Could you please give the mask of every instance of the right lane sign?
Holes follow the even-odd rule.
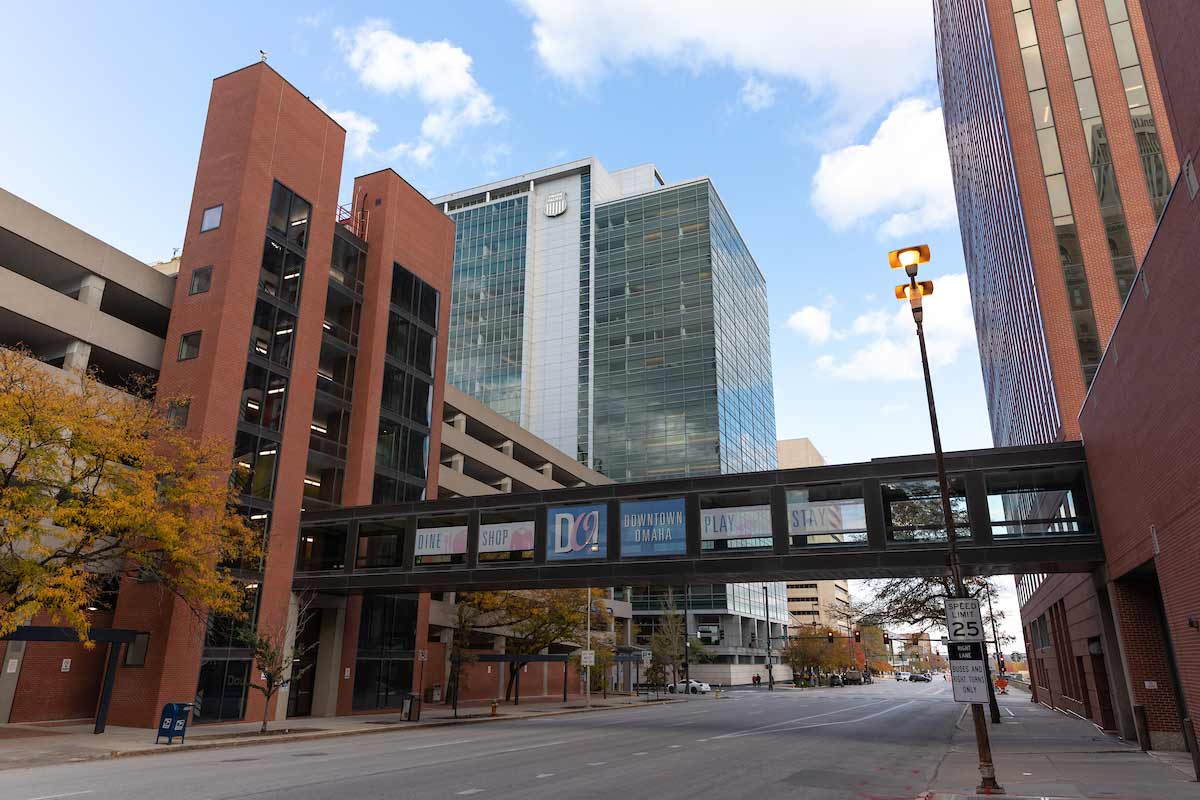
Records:
[[[982,642],[951,642],[947,644],[953,692],[953,698],[956,702],[983,703],[988,702],[988,689]]]

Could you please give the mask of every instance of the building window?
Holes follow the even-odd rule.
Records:
[[[189,288],[189,295],[193,295],[208,292],[211,286],[212,276],[212,266],[207,266],[193,270],[191,277]]]
[[[180,342],[177,360],[182,361],[196,358],[200,353],[201,332],[197,331],[185,334],[181,337]]]
[[[124,657],[123,666],[128,667],[141,667],[145,666],[150,633],[138,633],[133,641],[127,644]]]
[[[200,229],[201,233],[216,229],[220,226],[223,208],[223,204],[204,209]]]
[[[187,426],[190,406],[189,401],[173,401],[168,404],[166,415],[166,419],[169,427],[173,429],[182,429]]]

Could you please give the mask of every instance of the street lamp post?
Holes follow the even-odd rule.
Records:
[[[918,245],[890,252],[888,258],[890,267],[904,269],[910,282],[896,286],[895,295],[898,300],[907,300],[912,310],[920,350],[942,507],[949,553],[948,564],[957,597],[969,598],[962,576],[957,547],[957,541],[941,442],[923,325],[923,297],[933,294],[933,281],[917,281],[918,266],[931,260],[929,245]],[[982,703],[972,703],[972,712],[979,760],[980,784],[976,791],[980,794],[1003,794],[1004,790],[996,781],[989,736]]]
[[[772,664],[771,635],[771,623],[769,614],[770,610],[768,592],[768,586],[765,582],[763,585],[764,607],[764,615],[766,622],[766,636],[767,646],[766,663],[768,678],[768,685],[769,691],[773,691],[774,683]]]

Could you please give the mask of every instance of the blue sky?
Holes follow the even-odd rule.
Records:
[[[322,3],[226,4],[171,8],[158,4],[83,4],[50,19],[33,4],[8,7],[9,31],[23,31],[0,52],[0,83],[9,113],[0,131],[0,185],[145,261],[166,259],[180,245],[212,78],[256,60],[262,48],[278,71],[342,120],[351,131],[344,173],[350,177],[390,164],[430,195],[593,153],[611,170],[653,160],[668,181],[711,176],[768,280],[779,437],[809,436],[832,462],[931,449],[910,321],[890,294],[896,280],[883,261],[891,247],[928,240],[936,257],[930,275],[941,280],[927,314],[945,442],[948,449],[988,446],[990,439],[963,273],[937,98],[928,0],[861,0],[851,3],[691,2],[664,0],[650,10],[635,1],[523,0],[511,3],[362,3],[340,11]]]
[[[199,6],[142,3],[80,4],[51,15],[43,4],[14,4],[5,11],[10,36],[0,54],[0,93],[9,112],[0,128],[0,185],[145,261],[164,260],[181,244],[212,78],[254,62],[265,49],[271,65],[349,128],[343,196],[355,176],[390,164],[426,194],[435,195],[586,155],[596,155],[610,169],[654,161],[668,181],[711,176],[768,281],[778,436],[809,436],[832,463],[932,450],[910,315],[891,295],[898,276],[886,269],[886,250],[920,241],[932,244],[937,292],[928,302],[927,323],[945,447],[954,450],[991,445],[938,101],[929,0],[742,0],[737,4],[713,0],[530,0],[442,3],[238,3],[216,1]]]

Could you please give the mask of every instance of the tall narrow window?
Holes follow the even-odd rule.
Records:
[[[193,295],[206,292],[211,288],[212,274],[212,266],[205,266],[192,271],[189,287],[189,295]]]

